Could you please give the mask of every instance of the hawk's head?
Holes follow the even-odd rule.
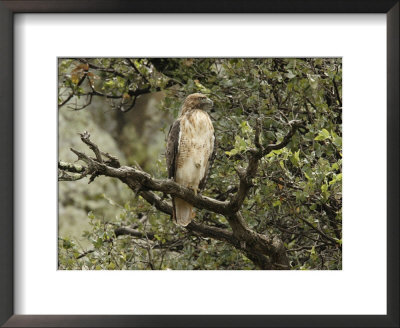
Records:
[[[182,107],[182,114],[186,113],[186,112],[194,109],[209,110],[213,107],[213,101],[203,94],[199,93],[193,93],[195,94],[190,94],[185,100]]]

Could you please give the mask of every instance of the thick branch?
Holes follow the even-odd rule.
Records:
[[[248,165],[246,171],[242,168],[237,169],[240,181],[238,191],[232,199],[229,205],[232,212],[235,213],[240,209],[250,189],[253,185],[252,180],[256,175],[259,163],[260,158],[257,152],[250,152],[249,155]]]
[[[85,168],[83,166],[76,164],[69,163],[61,161],[59,161],[58,164],[58,168],[61,170],[67,171],[73,173],[81,173],[85,172]]]
[[[238,246],[239,243],[238,243],[237,239],[233,236],[232,232],[228,231],[228,230],[216,227],[212,227],[207,225],[202,224],[192,221],[186,228],[190,231],[201,235],[222,241],[230,243],[231,245]]]
[[[88,173],[87,168],[77,164],[68,163],[60,161],[58,163],[58,180],[61,181],[76,181],[81,179],[87,176]]]
[[[99,162],[80,152],[74,149],[71,149],[76,155],[88,165],[90,174],[95,175],[102,175],[117,178],[128,185],[131,189],[136,190],[139,184],[144,190],[148,189],[150,190],[163,192],[182,199],[201,209],[206,209],[221,214],[225,214],[229,211],[228,202],[222,202],[212,198],[204,196],[200,194],[195,195],[193,191],[178,184],[171,180],[166,180],[154,179],[147,173],[141,170],[132,167],[122,166],[118,168],[115,168]]]
[[[238,212],[228,217],[228,221],[231,226],[233,231],[233,236],[241,243],[237,247],[246,253],[249,258],[262,269],[270,270],[273,269],[290,269],[286,253],[286,250],[281,240],[276,236],[273,237],[257,233],[248,228],[240,212]]]
[[[71,149],[79,158],[88,164],[89,174],[96,175],[104,175],[118,178],[132,189],[138,191],[139,195],[156,208],[162,212],[167,214],[172,215],[172,206],[156,194],[148,189],[156,191],[161,191],[186,200],[190,202],[197,207],[207,209],[218,213],[225,212],[227,203],[200,195],[196,195],[189,189],[183,187],[170,180],[160,180],[154,179],[148,174],[140,170],[130,167],[118,167],[119,161],[108,153],[100,152],[97,146],[91,141],[88,132],[80,134],[82,141],[91,148],[98,158],[101,154],[109,158],[116,167],[107,166],[105,163],[101,162],[75,150]],[[208,226],[192,222],[187,228],[190,231],[195,232],[205,237],[209,237],[233,243],[232,235],[228,230]],[[61,168],[67,169],[75,165],[64,163]],[[85,170],[80,168],[78,170]]]
[[[138,194],[145,199],[148,203],[152,205],[157,209],[162,212],[169,215],[172,215],[172,206],[168,203],[167,202],[162,200],[158,195],[153,192],[147,190],[145,191],[139,191]]]
[[[90,135],[86,132],[81,135],[82,141],[91,148],[96,155],[95,159],[74,149],[70,149],[86,164],[85,173],[91,175],[90,182],[96,177],[102,175],[117,178],[126,184],[134,191],[159,210],[167,214],[172,215],[172,208],[170,204],[153,192],[158,191],[183,199],[198,208],[225,215],[233,231],[197,223],[192,221],[186,228],[190,232],[229,243],[238,249],[242,251],[262,269],[288,269],[286,253],[281,240],[276,237],[272,238],[259,234],[248,227],[240,213],[227,201],[222,201],[198,194],[194,194],[193,191],[178,184],[171,180],[165,180],[155,179],[141,169],[119,165],[118,159],[100,151],[96,145],[89,140]],[[251,153],[250,162],[247,170],[241,169],[241,184],[237,194],[244,195],[236,204],[243,202],[244,197],[251,183],[251,178],[256,173],[261,151]],[[116,230],[116,234],[129,234],[138,238],[153,238],[149,235],[129,228],[121,228]],[[111,160],[105,162],[101,159],[101,155],[105,156]]]

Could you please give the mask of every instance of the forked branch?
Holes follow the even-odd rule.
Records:
[[[149,174],[138,168],[122,166],[116,158],[99,150],[98,146],[91,141],[89,132],[80,133],[81,140],[94,152],[95,157],[91,157],[82,152],[70,148],[86,166],[79,166],[59,161],[60,180],[69,180],[62,178],[69,173],[75,174],[74,180],[89,176],[89,183],[100,175],[116,178],[129,186],[133,191],[141,196],[149,203],[162,212],[171,215],[173,210],[171,204],[157,195],[154,191],[158,191],[171,196],[183,199],[198,208],[226,216],[232,230],[225,229],[198,223],[192,221],[186,228],[189,232],[228,243],[242,251],[257,265],[263,269],[289,269],[284,247],[280,239],[275,236],[266,236],[253,231],[248,227],[239,210],[248,191],[251,186],[251,180],[256,174],[259,160],[268,147],[277,147],[273,145],[262,147],[257,141],[258,149],[250,150],[249,164],[246,170],[242,169],[240,174],[240,186],[232,201],[223,201],[198,194],[168,179],[163,180],[154,178]],[[127,233],[138,238],[143,235],[130,233],[128,228],[121,228],[117,233]],[[286,138],[278,145],[282,147],[287,144]],[[294,134],[295,128],[291,128],[290,135]]]

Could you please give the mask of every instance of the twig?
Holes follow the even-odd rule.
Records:
[[[97,146],[89,140],[90,134],[86,131],[82,132],[84,133],[79,134],[81,138],[82,142],[83,142],[90,147],[90,148],[95,154],[96,158],[99,163],[103,163],[103,161],[99,150]]]

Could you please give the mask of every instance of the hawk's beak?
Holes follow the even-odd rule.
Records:
[[[210,106],[207,106],[211,109],[213,106],[213,101],[211,99],[207,98],[206,101],[206,103]]]

